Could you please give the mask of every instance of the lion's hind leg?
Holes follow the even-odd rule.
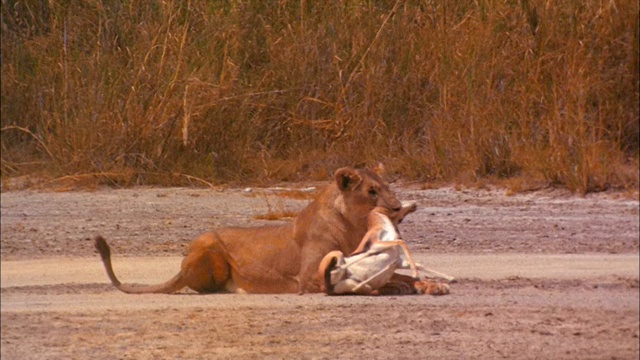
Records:
[[[183,276],[188,287],[200,293],[209,293],[226,291],[231,273],[231,268],[227,259],[227,255],[217,235],[213,231],[202,235],[193,242],[189,252],[183,260],[181,267]]]

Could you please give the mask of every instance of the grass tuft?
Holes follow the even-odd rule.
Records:
[[[264,196],[264,200],[267,207],[267,212],[263,214],[257,214],[253,217],[258,220],[276,220],[291,219],[297,216],[298,212],[290,210],[286,204],[283,197],[279,196],[275,196],[275,203],[273,197]]]

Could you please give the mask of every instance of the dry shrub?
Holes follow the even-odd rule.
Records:
[[[50,178],[95,176],[102,181],[110,174],[130,174],[123,185],[146,183],[173,184],[192,183],[188,177],[213,183],[324,180],[339,166],[386,161],[388,169],[408,179],[475,183],[484,178],[512,179],[522,177],[558,184],[583,193],[614,187],[638,188],[638,2],[633,0],[591,2],[511,1],[290,1],[198,2],[70,1],[66,2],[2,0],[2,141],[2,177],[33,174]]]

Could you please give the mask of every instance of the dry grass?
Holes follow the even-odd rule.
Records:
[[[256,192],[251,191],[246,193],[245,196],[252,197],[258,197],[262,198],[267,209],[266,213],[254,215],[254,218],[260,220],[275,220],[290,219],[297,216],[298,212],[291,209],[286,202],[287,199],[312,201],[317,195],[317,188],[310,188],[298,189],[274,187],[276,188],[269,188]]]
[[[66,2],[2,0],[1,179],[28,174],[49,179],[90,179],[120,185],[143,184],[269,183],[279,181],[324,180],[339,166],[385,161],[389,170],[409,180],[475,184],[491,179],[512,181],[514,191],[528,183],[560,185],[581,193],[611,188],[637,188],[639,159],[638,121],[639,111],[638,1],[634,0],[587,1],[360,1],[133,2],[75,1]],[[92,174],[130,174],[126,179],[97,176]]]
[[[254,218],[260,220],[274,220],[291,219],[297,216],[298,212],[291,210],[286,204],[283,197],[278,196],[272,197],[264,196],[264,200],[267,207],[267,212],[264,214],[258,214],[254,215]]]

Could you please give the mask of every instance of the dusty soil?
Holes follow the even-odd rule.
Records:
[[[2,260],[1,355],[3,359],[42,359],[251,358],[268,359],[391,358],[395,359],[452,358],[595,358],[638,359],[639,309],[638,269],[639,201],[611,194],[596,194],[581,198],[555,190],[508,196],[499,191],[457,191],[453,189],[420,190],[405,185],[397,189],[400,199],[417,201],[421,209],[407,218],[401,229],[418,261],[459,278],[459,282],[451,285],[452,293],[446,296],[364,297],[330,297],[322,295],[199,295],[188,292],[175,295],[125,295],[111,288],[89,239],[102,233],[113,245],[115,270],[125,282],[156,283],[175,273],[188,241],[210,228],[228,225],[246,226],[268,222],[254,218],[274,212],[300,210],[308,201],[284,197],[282,189],[238,189],[208,190],[176,188],[103,189],[91,192],[49,192],[15,191],[1,193],[1,250]]]

